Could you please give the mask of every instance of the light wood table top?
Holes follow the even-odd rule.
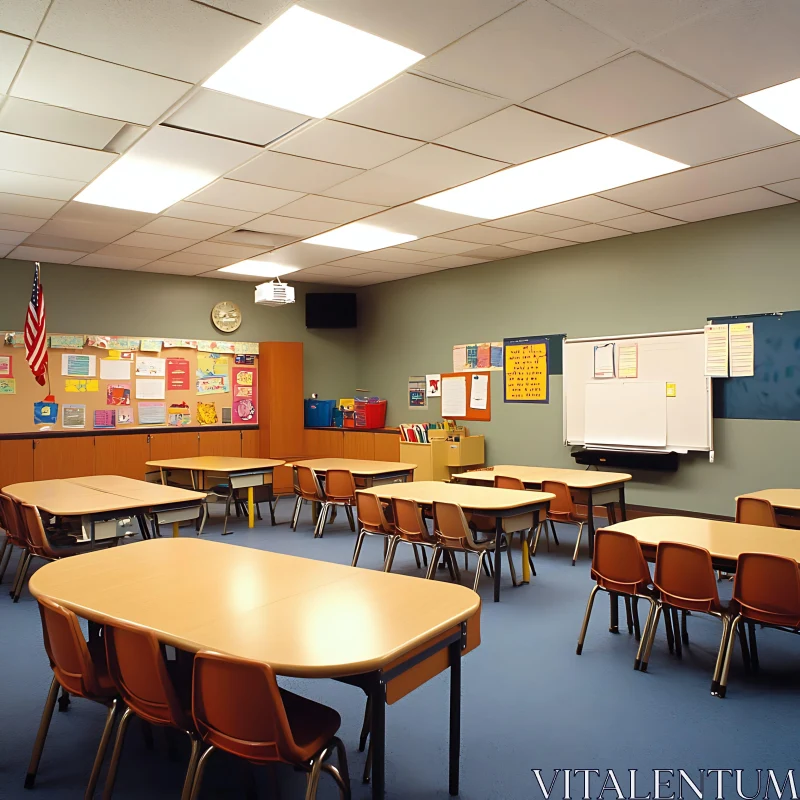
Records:
[[[431,481],[419,481],[406,483],[388,484],[362,490],[363,492],[373,494],[383,499],[400,498],[409,499],[423,505],[431,505],[434,501],[455,503],[463,508],[478,511],[503,511],[527,507],[535,504],[548,502],[556,498],[552,493],[529,491],[523,492],[515,490]]]
[[[566,484],[572,489],[595,489],[632,480],[631,474],[577,469],[528,466],[504,465],[496,465],[492,469],[484,470],[474,470],[454,475],[456,479],[485,482],[491,484],[495,475],[520,478],[524,483],[539,484],[546,480],[558,481]]]
[[[198,492],[170,486],[142,481],[112,474],[65,479],[69,483],[106,493],[134,500],[140,505],[165,505],[194,501],[201,502],[205,497],[205,493]]]
[[[35,597],[48,597],[91,621],[103,623],[123,620],[155,631],[161,641],[191,652],[208,649],[269,664],[280,674],[301,677],[337,677],[363,673],[382,667],[416,647],[479,613],[480,597],[464,586],[356,568],[192,538],[153,540],[95,552],[45,565],[31,577],[30,588]]]
[[[349,470],[353,475],[364,476],[377,476],[390,473],[412,471],[418,466],[410,463],[338,458],[319,458],[292,462],[289,466],[299,465],[308,467],[317,472],[325,472],[332,469]]]
[[[702,547],[719,559],[736,561],[741,553],[748,552],[766,553],[788,557],[800,562],[800,537],[796,531],[784,528],[774,528],[698,518],[671,516],[652,516],[621,522],[608,527],[612,530],[621,531],[635,536],[641,544],[654,546],[662,541],[677,542]]]
[[[283,465],[285,461],[277,459],[248,458],[217,456],[200,456],[195,457],[168,459],[146,462],[147,466],[171,469],[183,469],[200,472],[230,473],[242,471],[268,470]]]
[[[752,498],[757,498],[767,500],[775,507],[781,509],[800,510],[800,489],[767,489],[742,495],[739,497]]]

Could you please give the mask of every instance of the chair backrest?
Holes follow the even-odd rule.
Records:
[[[422,509],[415,501],[402,498],[392,498],[392,510],[394,519],[395,533],[406,541],[414,543],[433,544],[437,541],[429,533],[423,516]]]
[[[192,691],[192,713],[196,729],[205,742],[225,751],[252,761],[300,763],[309,757],[295,741],[273,670],[268,665],[208,652],[197,653],[194,661]]]
[[[333,470],[327,470],[325,481],[325,493],[326,497],[329,501],[340,502],[348,502],[355,505],[355,483],[351,471],[335,469]]]
[[[494,475],[494,487],[497,488],[519,490],[525,490],[526,488],[523,482],[520,478],[500,475]]]
[[[663,602],[675,608],[704,612],[717,611],[721,609],[717,585],[717,579],[709,551],[703,548],[676,542],[660,542],[657,547],[654,581]]]
[[[477,548],[473,535],[463,511],[459,505],[445,502],[433,502],[434,530],[437,541],[443,547],[453,549],[461,549],[472,550]]]
[[[95,667],[77,617],[73,612],[46,598],[39,598],[38,603],[42,626],[45,650],[58,683],[70,694],[91,699],[109,694],[101,689]]]
[[[756,525],[768,527],[777,527],[777,522],[774,508],[768,500],[760,498],[746,497],[739,497],[736,501],[736,512],[735,521],[738,523]]]
[[[302,497],[307,500],[317,501],[322,502],[324,499],[316,473],[310,467],[299,465],[294,465],[294,471],[296,478],[296,484]]]
[[[649,568],[642,551],[639,541],[632,535],[618,531],[599,529],[595,535],[591,574],[597,583],[604,589],[623,594],[641,594],[652,582]]]
[[[127,706],[138,716],[154,724],[173,726],[188,731],[191,727],[188,715],[181,706],[178,695],[167,670],[166,661],[158,640],[153,632],[118,623],[105,626],[106,651],[110,676]]]
[[[53,551],[46,536],[39,511],[37,507],[24,503],[19,503],[17,507],[21,521],[26,533],[28,547],[34,555],[46,558],[58,558],[58,553]]]
[[[739,556],[734,583],[733,598],[740,608],[743,615],[748,619],[763,623],[794,628],[800,628],[800,568],[795,560],[785,557],[759,553],[744,553]]]
[[[567,518],[575,515],[575,506],[569,486],[562,482],[554,481],[542,481],[541,491],[551,493],[556,496],[550,502],[548,514],[551,516],[557,516]]]
[[[2,508],[3,522],[3,527],[11,543],[20,547],[27,547],[27,535],[19,513],[17,502],[7,495],[0,493],[0,508]]]
[[[370,532],[377,533],[388,534],[392,532],[392,527],[386,519],[381,502],[377,496],[373,494],[360,491],[356,491],[357,517],[361,528]]]

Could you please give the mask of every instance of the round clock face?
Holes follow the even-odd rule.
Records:
[[[230,301],[223,301],[216,304],[213,308],[211,314],[212,324],[220,331],[229,333],[238,329],[242,321],[242,316],[241,311],[237,305]]]

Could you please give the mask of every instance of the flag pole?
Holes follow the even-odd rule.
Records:
[[[48,393],[45,399],[45,402],[54,402],[55,398],[52,394],[49,369],[49,358],[47,364],[45,371],[47,381]],[[42,268],[40,262],[35,262],[35,264],[39,270],[39,285],[42,286]],[[45,348],[47,348],[47,341],[46,330],[45,333]]]

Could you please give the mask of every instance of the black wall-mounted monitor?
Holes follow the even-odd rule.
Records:
[[[357,306],[355,293],[308,293],[306,297],[306,327],[310,329],[319,328],[357,328]]]

